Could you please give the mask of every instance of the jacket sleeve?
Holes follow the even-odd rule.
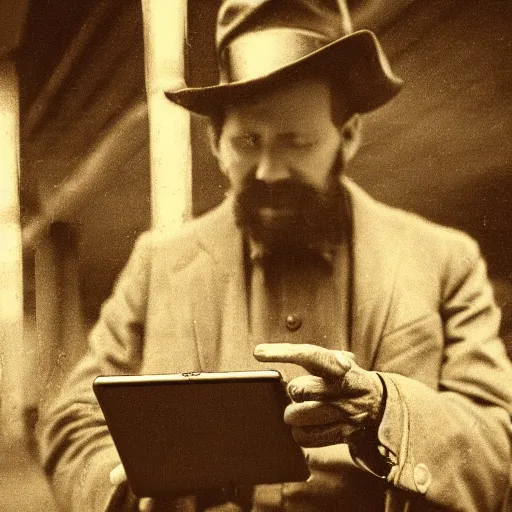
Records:
[[[440,309],[444,338],[444,351],[440,368],[439,385],[437,391],[419,381],[396,373],[379,373],[385,383],[387,391],[387,403],[378,434],[380,443],[387,451],[394,464],[387,480],[398,488],[412,493],[416,498],[449,510],[471,512],[488,512],[501,510],[509,481],[511,454],[512,368],[498,334],[500,314],[494,302],[492,290],[486,274],[486,267],[474,242],[464,239],[464,251],[454,253],[447,264],[440,302]]]
[[[150,234],[144,234],[138,240],[128,263],[118,279],[111,298],[104,304],[99,320],[90,334],[87,353],[70,374],[59,395],[41,407],[38,435],[43,466],[51,481],[56,499],[63,510],[77,512],[95,512],[114,509],[114,501],[120,501],[125,490],[121,488],[114,489],[109,482],[109,473],[120,461],[92,389],[92,384],[95,377],[101,374],[122,374],[137,373],[140,366],[150,267]]]

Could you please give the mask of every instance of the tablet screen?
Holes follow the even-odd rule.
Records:
[[[309,472],[302,451],[292,438],[290,427],[283,422],[283,411],[289,401],[279,373],[273,371],[245,372],[99,377],[94,381],[94,389],[133,491],[138,496],[167,496],[204,490],[290,481],[301,481],[308,478]]]

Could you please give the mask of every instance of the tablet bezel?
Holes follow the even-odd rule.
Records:
[[[126,472],[132,490],[138,496],[166,497],[223,488],[232,488],[259,484],[307,480],[309,472],[303,452],[293,439],[290,427],[283,422],[283,410],[289,401],[281,375],[276,370],[263,371],[165,374],[152,375],[100,376],[95,379],[93,388]],[[174,436],[174,440],[161,438]],[[152,418],[149,422],[143,418]]]

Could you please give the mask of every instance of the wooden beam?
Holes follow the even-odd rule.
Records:
[[[106,1],[98,2],[90,15],[72,41],[62,59],[53,72],[49,80],[41,91],[29,110],[24,121],[23,126],[26,138],[29,138],[38,127],[43,119],[46,113],[63,83],[70,74],[77,61],[81,58],[91,43],[91,39],[96,35],[100,26],[111,12],[113,3],[112,0]]]
[[[146,70],[146,86],[149,110],[152,198],[152,223],[155,228],[165,231],[172,231],[178,228],[184,220],[190,216],[192,211],[191,182],[190,116],[188,112],[168,101],[163,92],[174,84],[183,84],[185,66],[184,51],[186,32],[187,0],[181,0],[142,0],[144,27]]]
[[[0,235],[0,372],[0,431],[7,439],[20,437],[24,429],[21,415],[21,407],[23,391],[21,374],[22,374],[23,291],[22,276],[22,256],[19,193],[19,108],[18,79],[14,60],[6,59],[0,61]]]
[[[125,164],[134,156],[138,154],[141,147],[147,143],[147,107],[145,102],[141,102],[119,120],[104,137],[79,164],[57,191],[42,202],[41,213],[32,219],[23,229],[23,246],[32,247],[46,234],[51,223],[57,220],[68,220],[74,213],[82,208],[99,193],[118,175],[125,169]]]

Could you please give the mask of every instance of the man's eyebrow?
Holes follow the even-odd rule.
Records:
[[[230,134],[229,137],[230,140],[234,140],[247,137],[255,138],[258,137],[258,134],[249,130],[241,130]]]
[[[306,128],[302,130],[295,130],[281,133],[277,136],[284,139],[290,139],[302,137],[313,138],[318,137],[320,134],[319,130]]]

